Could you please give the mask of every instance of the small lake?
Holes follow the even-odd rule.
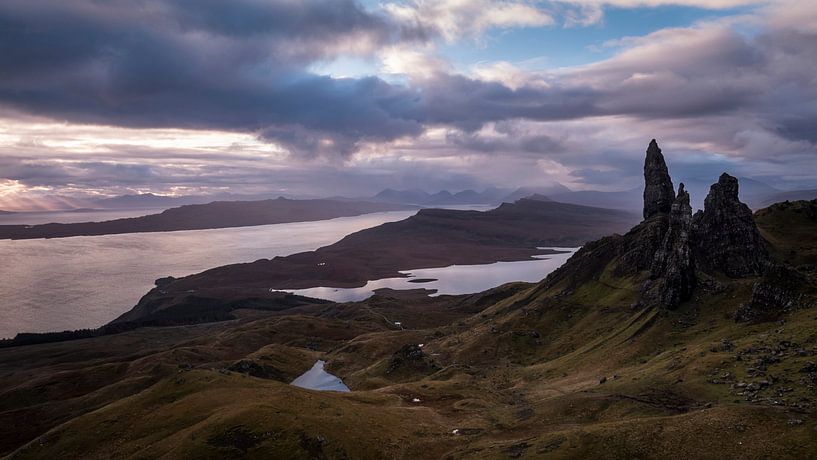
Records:
[[[370,297],[376,289],[388,288],[401,290],[414,289],[429,289],[437,291],[431,296],[442,295],[456,295],[480,292],[505,283],[514,281],[537,282],[562,265],[578,248],[550,248],[539,248],[566,251],[562,253],[537,256],[532,260],[513,262],[498,262],[491,264],[469,265],[455,265],[439,268],[409,270],[399,272],[410,276],[405,278],[389,278],[370,281],[363,287],[355,288],[341,288],[321,287],[288,291],[296,294],[340,302],[360,301]]]
[[[341,379],[329,373],[324,370],[325,361],[319,359],[311,369],[306,372],[291,382],[291,385],[303,388],[322,391],[330,391],[349,392],[350,390],[342,381]]]

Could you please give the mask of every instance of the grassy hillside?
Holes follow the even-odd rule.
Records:
[[[782,202],[756,212],[755,217],[758,226],[762,234],[767,241],[771,242],[778,259],[797,266],[807,266],[813,272],[817,266],[817,238],[814,233],[814,229],[817,224],[817,200],[806,201]]]

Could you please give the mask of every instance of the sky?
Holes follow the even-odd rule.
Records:
[[[150,192],[171,195],[235,193],[298,196],[368,196],[386,187],[460,190],[471,188],[564,185],[575,190],[627,190],[641,185],[643,155],[650,138],[658,139],[674,177],[714,182],[721,172],[760,180],[780,189],[817,188],[817,4],[812,0],[408,0],[397,1],[311,0],[5,0],[0,3],[0,210],[51,195],[86,197]]]

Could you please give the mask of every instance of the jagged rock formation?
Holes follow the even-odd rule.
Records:
[[[645,220],[656,214],[663,213],[669,213],[675,198],[674,188],[663,155],[654,138],[650,143],[646,152],[646,158],[644,166],[645,187],[644,192],[644,205],[643,216]]]
[[[676,197],[673,193],[673,186],[661,151],[654,139],[648,147],[645,164],[644,220],[623,236],[616,235],[588,244],[571,258],[571,263],[550,275],[545,286],[552,286],[565,281],[565,293],[574,290],[587,280],[600,278],[609,265],[613,276],[637,278],[647,272],[648,277],[640,289],[640,298],[634,306],[659,306],[665,308],[674,308],[691,298],[698,282],[698,271],[710,275],[725,274],[731,277],[761,276],[769,266],[769,257],[765,240],[761,237],[749,208],[738,199],[738,184],[734,177],[724,173],[712,187],[705,201],[705,209],[693,215],[688,192],[681,183]],[[768,303],[762,300],[764,290],[761,285],[756,305]]]
[[[692,216],[689,195],[681,184],[677,196],[670,206],[668,219],[660,247],[655,252],[650,269],[650,279],[642,290],[642,302],[673,308],[691,297],[696,284],[696,268],[708,273],[722,273],[732,277],[741,277],[762,275],[769,265],[769,257],[765,242],[758,231],[751,210],[738,199],[738,180],[724,172],[713,186],[705,200],[705,209]],[[666,208],[666,192],[673,187],[657,144],[653,141],[648,149],[645,164],[645,195],[644,212],[645,220],[641,226],[660,219]],[[646,255],[654,248],[657,235],[662,229],[661,225],[652,223],[653,232],[646,238],[640,238],[631,244],[644,248],[639,254]],[[643,265],[638,258],[631,264],[641,270]]]
[[[723,172],[716,184],[712,185],[704,204],[704,210],[696,213],[693,219],[693,230],[694,251],[699,261],[699,266],[702,270],[710,272],[720,272],[732,277],[742,277],[762,274],[768,265],[769,257],[766,245],[757,228],[751,210],[738,199],[739,186],[736,178]]]
[[[669,218],[669,225],[664,237],[660,250],[656,252],[650,271],[650,279],[657,280],[650,292],[660,304],[671,308],[690,298],[696,283],[695,267],[692,249],[690,245],[690,232],[692,225],[692,211],[689,193],[685,191],[681,182],[677,197],[672,205]]]

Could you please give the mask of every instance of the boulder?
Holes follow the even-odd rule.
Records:
[[[164,287],[169,285],[174,282],[176,278],[172,276],[167,276],[160,278],[156,279],[154,283],[156,287]]]

